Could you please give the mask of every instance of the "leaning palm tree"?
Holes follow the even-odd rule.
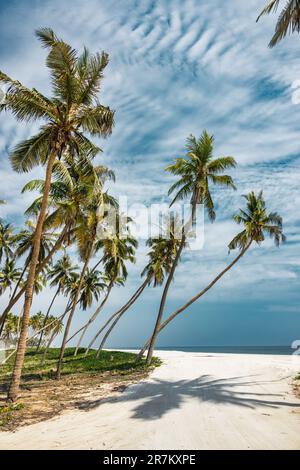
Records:
[[[89,327],[96,319],[102,311],[107,302],[114,287],[123,285],[127,278],[128,274],[126,264],[128,262],[135,263],[135,251],[137,247],[137,241],[131,236],[121,237],[117,234],[99,242],[97,248],[102,247],[103,253],[102,261],[104,268],[104,275],[103,279],[106,280],[106,292],[101,302],[86,324],[77,331],[73,336],[73,337],[82,331],[82,333],[78,341],[75,352],[75,355]],[[86,349],[86,356],[94,341],[98,338],[97,333]]]
[[[273,212],[268,214],[262,192],[257,195],[252,192],[244,196],[247,202],[247,206],[245,210],[240,210],[237,214],[233,216],[233,220],[240,225],[244,225],[244,230],[237,234],[229,244],[229,251],[239,248],[239,255],[228,265],[203,289],[182,306],[170,315],[160,326],[159,332],[163,329],[176,317],[190,306],[207,292],[242,258],[254,242],[259,246],[265,239],[266,235],[273,239],[277,247],[286,240],[283,233],[281,216]],[[138,359],[142,357],[144,353],[149,346],[151,337],[145,344],[139,354]]]
[[[275,32],[269,44],[269,47],[272,48],[278,44],[287,34],[291,34],[295,32],[300,33],[300,0],[285,0],[285,4],[280,14],[275,28]],[[276,12],[282,0],[271,0],[265,7],[262,11],[257,19],[257,22],[264,15]]]
[[[123,307],[116,312],[113,313],[98,332],[98,336],[104,331],[107,326],[111,323],[100,344],[98,351],[102,350],[108,338],[119,321],[125,313],[138,299],[144,291],[147,286],[157,287],[163,284],[165,277],[170,271],[174,261],[178,249],[180,245],[180,241],[177,237],[176,228],[176,222],[175,217],[172,217],[164,223],[163,231],[165,232],[161,236],[149,238],[146,243],[150,248],[148,255],[149,261],[140,275],[145,278],[143,282]]]
[[[47,66],[50,70],[53,95],[52,99],[44,96],[35,89],[30,90],[17,81],[0,72],[0,83],[9,86],[0,109],[10,110],[19,121],[32,121],[42,118],[45,122],[38,134],[18,144],[12,152],[11,159],[13,170],[20,172],[29,171],[35,166],[40,164],[46,166],[45,186],[36,228],[32,258],[30,263],[25,295],[22,326],[12,379],[8,395],[10,401],[16,400],[18,393],[25,352],[34,282],[40,247],[40,240],[47,209],[52,173],[54,168],[65,155],[72,155],[75,162],[79,154],[84,154],[92,159],[100,150],[83,134],[87,132],[97,136],[106,136],[110,134],[113,126],[114,113],[108,108],[100,104],[97,98],[104,70],[108,63],[108,55],[104,53],[91,56],[86,49],[80,57],[72,47],[57,37],[51,29],[44,28],[37,31],[37,35],[44,47],[48,48]]]
[[[219,186],[229,187],[235,189],[235,186],[232,179],[229,175],[223,174],[223,171],[236,167],[236,163],[234,158],[229,156],[213,159],[213,149],[214,137],[209,135],[205,129],[199,140],[191,135],[187,140],[187,154],[185,158],[177,158],[176,162],[165,169],[179,178],[169,189],[169,194],[171,194],[176,190],[177,192],[171,204],[172,205],[177,201],[184,200],[189,196],[191,205],[191,213],[190,218],[182,229],[181,242],[165,285],[161,299],[160,305],[147,356],[147,365],[151,363],[155,343],[161,321],[163,315],[169,289],[174,276],[177,265],[186,242],[186,236],[195,220],[197,205],[203,204],[211,221],[215,220],[216,214],[210,188],[211,184]]]
[[[44,321],[43,328],[46,324],[52,308],[57,297],[64,289],[70,277],[75,273],[78,268],[77,266],[73,264],[69,256],[65,255],[60,259],[58,260],[52,268],[48,271],[47,275],[47,279],[51,280],[50,285],[52,287],[56,287],[56,289],[48,308],[45,316]],[[43,337],[47,330],[42,330],[40,336],[37,346],[37,352],[42,342]],[[53,328],[57,327],[54,324]]]

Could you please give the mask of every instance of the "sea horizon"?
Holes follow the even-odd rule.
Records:
[[[280,346],[274,345],[272,346],[158,346],[156,350],[169,351],[198,352],[209,353],[218,353],[241,354],[257,354],[280,355],[291,355],[296,351],[289,345],[282,345]],[[125,348],[119,348],[124,349],[139,350],[139,348],[133,347],[129,347]]]

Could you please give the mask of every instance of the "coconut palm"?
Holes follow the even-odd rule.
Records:
[[[285,241],[285,237],[283,233],[282,222],[282,217],[275,212],[268,213],[266,207],[262,192],[256,194],[251,191],[248,195],[244,196],[247,202],[247,206],[245,210],[241,210],[232,218],[237,224],[245,226],[243,230],[235,236],[229,244],[229,250],[239,249],[239,255],[224,269],[202,290],[193,297],[186,303],[170,315],[160,326],[159,332],[164,328],[176,317],[212,288],[246,253],[254,242],[259,245],[265,240],[266,235],[274,240],[276,247]],[[149,346],[151,337],[146,343],[139,354],[140,359]]]
[[[15,246],[14,257],[19,258],[26,254],[27,254],[22,271],[16,284],[14,290],[4,311],[1,317],[0,333],[2,331],[5,321],[7,315],[15,303],[14,299],[26,273],[31,259],[36,226],[32,220],[25,221],[26,228],[21,230],[11,238],[11,246]],[[40,266],[52,250],[55,239],[55,235],[44,231],[41,236],[39,257],[38,260]],[[25,286],[23,286],[22,291],[25,291]]]
[[[51,345],[58,333],[60,333],[63,327],[63,322],[65,318],[70,311],[72,304],[78,288],[79,280],[79,274],[76,272],[72,272],[66,280],[65,285],[63,291],[64,296],[68,299],[65,309],[63,313],[59,318],[60,323],[61,321],[61,326],[58,330],[54,324],[49,340],[45,348],[42,360],[42,363],[44,363],[49,349]]]
[[[13,284],[17,283],[20,277],[21,272],[20,269],[16,268],[14,259],[9,260],[7,258],[3,267],[0,272],[0,295],[2,295],[8,288],[11,296],[12,292],[12,288]]]
[[[138,245],[136,240],[131,235],[121,236],[120,232],[117,233],[110,236],[97,242],[96,246],[96,250],[103,249],[103,255],[101,259],[104,269],[105,278],[107,283],[105,296],[102,301],[86,324],[77,331],[69,340],[82,331],[82,333],[78,341],[75,352],[77,354],[79,347],[88,328],[96,319],[107,302],[113,287],[122,284],[126,279],[128,274],[126,266],[126,262],[135,263],[135,251]],[[89,344],[87,351],[91,348]]]
[[[114,180],[114,173],[105,167],[101,166],[92,166],[89,161],[82,157],[79,165],[71,166],[71,162],[65,157],[68,162],[67,166],[61,162],[55,168],[56,176],[63,180],[52,182],[49,195],[51,205],[55,210],[46,218],[44,226],[51,230],[60,228],[61,232],[54,244],[46,256],[37,267],[36,274],[40,273],[51,261],[54,254],[61,248],[64,243],[69,245],[73,242],[74,234],[78,216],[80,212],[80,200],[85,200],[85,193],[82,189],[82,184],[78,185],[78,181],[84,172],[84,179],[90,181],[92,177],[97,181],[100,186],[104,184],[107,179]],[[26,289],[26,284],[17,292],[18,284],[10,301],[0,317],[0,335],[4,324],[6,316],[11,309],[24,293]],[[22,193],[26,191],[39,190],[43,195],[45,182],[42,180],[32,180],[24,186]],[[37,215],[40,211],[42,196],[39,196],[25,212],[27,216]],[[105,203],[115,205],[116,203],[112,197],[104,193],[103,198]],[[25,273],[27,267],[25,263],[23,272]]]
[[[280,42],[287,34],[291,34],[295,32],[300,33],[300,0],[285,0],[285,4],[280,14],[275,28],[275,32],[269,44],[269,47],[272,48]],[[270,0],[262,11],[257,19],[257,22],[264,15],[276,12],[282,0]]]
[[[12,313],[10,312],[8,315],[7,320],[5,324],[5,327],[1,335],[1,339],[8,342],[9,343],[14,344],[17,342],[18,332],[18,317]]]
[[[85,275],[83,286],[81,290],[81,294],[79,300],[80,306],[84,311],[92,305],[94,299],[98,301],[101,293],[106,286],[105,282],[103,282],[102,277],[100,271],[88,269]]]
[[[185,158],[177,158],[174,164],[167,167],[166,170],[179,178],[169,189],[169,195],[177,191],[171,205],[178,201],[190,198],[191,208],[191,215],[189,220],[184,226],[182,231],[181,242],[165,285],[161,299],[160,305],[147,356],[147,364],[151,363],[155,343],[161,321],[163,315],[169,289],[175,273],[176,268],[186,241],[186,235],[189,231],[191,226],[195,221],[197,205],[202,203],[207,212],[209,219],[213,222],[216,216],[214,204],[210,189],[210,185],[214,185],[223,187],[236,188],[230,175],[223,174],[224,171],[235,167],[236,163],[233,157],[227,156],[213,159],[213,151],[214,137],[209,135],[205,129],[200,138],[198,139],[192,135],[187,139],[187,154]]]
[[[60,234],[56,239],[51,248],[43,260],[37,265],[36,272],[36,276],[42,273],[51,261],[55,253],[60,250],[64,242],[69,238],[69,234],[67,224],[63,229]],[[5,308],[0,318],[0,335],[7,315],[11,309],[19,300],[26,291],[26,281],[21,285],[17,284],[8,305]],[[22,273],[20,277],[20,283],[28,267],[25,261],[24,267]]]
[[[165,233],[158,237],[148,239],[146,245],[151,248],[148,254],[149,261],[140,275],[146,278],[133,295],[125,305],[115,313],[113,313],[98,332],[99,336],[112,321],[112,323],[105,334],[100,344],[98,351],[102,350],[108,338],[119,321],[126,311],[136,302],[147,286],[153,285],[153,287],[159,286],[163,284],[165,277],[170,271],[178,249],[180,245],[180,241],[177,237],[176,229],[177,227],[177,220],[172,216],[170,220],[164,221],[164,227],[162,227]]]
[[[25,351],[34,282],[38,260],[41,236],[46,213],[53,169],[65,155],[72,155],[75,162],[79,154],[84,154],[89,158],[93,158],[100,150],[83,134],[87,132],[97,136],[106,136],[110,134],[113,126],[114,113],[108,108],[100,104],[97,98],[104,70],[108,62],[108,57],[106,53],[90,55],[86,48],[82,55],[78,56],[76,51],[69,45],[57,37],[51,29],[44,28],[37,31],[37,36],[48,50],[47,65],[51,74],[53,97],[49,98],[41,94],[35,89],[30,90],[17,81],[0,72],[0,83],[9,86],[0,109],[10,110],[19,121],[33,121],[42,118],[45,122],[36,135],[18,144],[12,152],[11,159],[13,170],[20,172],[29,171],[36,165],[46,165],[46,172],[45,185],[41,207],[37,222],[32,257],[30,263],[25,295],[22,327],[8,399],[12,402],[17,398]]]
[[[14,257],[14,244],[13,229],[12,225],[8,223],[4,223],[2,219],[0,219],[0,263],[2,262],[3,258],[4,255],[6,260],[6,261]]]
[[[56,289],[48,308],[45,317],[43,327],[46,325],[50,312],[57,297],[64,289],[67,283],[70,278],[76,271],[78,267],[74,265],[68,255],[64,255],[63,257],[56,262],[52,269],[49,270],[47,274],[47,279],[51,281],[50,284],[51,287],[56,287]],[[41,344],[43,337],[47,330],[42,330],[38,343],[37,348],[37,352]]]
[[[83,266],[79,280],[77,290],[72,301],[72,306],[68,317],[61,347],[60,354],[57,366],[56,377],[60,380],[62,363],[65,349],[72,321],[84,282],[85,275],[87,271],[89,263],[95,253],[99,225],[105,218],[105,211],[102,210],[104,206],[115,205],[115,200],[106,193],[102,193],[102,186],[99,182],[99,178],[93,174],[90,181],[90,175],[88,175],[88,182],[84,177],[81,185],[81,179],[78,184],[85,196],[81,213],[77,215],[78,222],[75,231],[76,242],[80,256],[83,262]]]

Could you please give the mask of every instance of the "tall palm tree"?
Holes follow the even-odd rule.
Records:
[[[2,219],[0,219],[0,263],[2,262],[3,258],[4,255],[6,260],[6,261],[14,257],[14,244],[13,229],[12,225],[8,223],[4,223]]]
[[[84,202],[82,204],[82,211],[77,216],[78,222],[75,231],[75,235],[79,253],[83,263],[83,267],[80,276],[76,293],[75,293],[70,312],[67,321],[63,337],[56,373],[56,378],[60,380],[62,363],[72,321],[84,282],[85,275],[87,271],[89,263],[95,253],[98,234],[99,225],[105,218],[105,211],[102,210],[104,206],[115,205],[115,200],[106,193],[102,192],[102,181],[96,171],[92,175],[88,174],[86,179],[85,175],[78,183],[85,196]]]
[[[170,271],[177,253],[180,243],[176,235],[176,228],[171,216],[171,220],[167,222],[165,229],[166,232],[165,237],[161,236],[154,238],[149,238],[146,243],[151,249],[148,254],[149,261],[140,275],[146,278],[127,303],[120,309],[117,312],[113,313],[98,332],[99,336],[103,330],[104,331],[107,325],[112,322],[111,326],[109,327],[102,340],[98,349],[99,353],[104,347],[105,343],[120,319],[129,308],[133,305],[143,292],[147,286],[153,285],[155,287],[162,285],[166,276]]]
[[[224,269],[203,289],[182,306],[170,315],[160,326],[159,332],[163,329],[178,315],[185,310],[214,286],[244,255],[249,249],[253,243],[260,245],[265,239],[266,235],[274,239],[275,245],[278,246],[286,240],[283,233],[281,216],[275,212],[267,213],[266,205],[261,191],[257,196],[254,192],[250,192],[248,195],[244,196],[247,202],[247,206],[245,210],[240,210],[237,214],[233,216],[233,220],[238,224],[244,226],[244,230],[237,234],[229,244],[229,250],[239,249],[239,255]],[[150,345],[151,337],[145,344],[139,354],[139,360]]]
[[[75,161],[79,154],[84,153],[92,159],[100,150],[83,134],[87,132],[97,136],[106,136],[110,134],[113,126],[114,113],[108,108],[100,104],[97,97],[103,75],[103,71],[108,63],[108,57],[106,53],[90,55],[85,48],[82,55],[78,56],[76,51],[69,45],[57,37],[51,29],[44,28],[37,31],[37,35],[44,47],[48,48],[47,66],[50,70],[53,96],[50,100],[35,89],[30,90],[0,71],[0,83],[9,86],[0,109],[10,110],[19,121],[32,121],[42,118],[45,122],[38,134],[18,144],[10,155],[14,171],[22,172],[31,170],[33,166],[40,164],[46,166],[45,188],[36,227],[33,252],[29,268],[25,297],[22,326],[12,379],[8,395],[9,401],[15,401],[17,397],[24,359],[33,289],[40,246],[40,240],[47,209],[52,173],[56,163],[67,155],[72,155]]]
[[[300,33],[300,0],[285,0],[285,4],[280,14],[275,28],[275,32],[269,44],[269,47],[272,48],[278,44],[287,34],[291,34],[295,32]],[[282,0],[270,0],[262,11],[257,19],[257,22],[264,15],[276,12]]]
[[[103,309],[107,301],[114,286],[120,285],[126,279],[128,274],[126,266],[126,262],[135,263],[135,253],[138,243],[132,236],[128,235],[123,237],[119,232],[97,242],[96,250],[103,249],[103,255],[101,261],[104,267],[104,271],[107,282],[106,292],[102,301],[90,318],[87,323],[75,333],[70,340],[81,331],[83,331],[78,341],[75,352],[76,354],[89,326],[94,322]],[[89,345],[86,352],[90,349],[90,345]]]
[[[203,204],[208,214],[209,219],[213,222],[216,216],[214,204],[211,193],[210,184],[236,189],[231,176],[222,173],[236,166],[235,158],[229,156],[213,159],[213,151],[214,137],[209,135],[205,129],[199,139],[191,135],[187,140],[187,154],[185,158],[177,158],[174,164],[167,167],[166,170],[180,178],[169,188],[169,194],[171,194],[176,190],[177,192],[171,204],[172,205],[177,201],[184,200],[189,196],[191,205],[191,215],[189,220],[184,226],[182,231],[181,242],[165,285],[161,299],[160,305],[147,356],[147,364],[151,363],[155,343],[161,321],[163,315],[169,289],[174,276],[177,265],[186,242],[186,235],[195,219],[197,206],[199,204]]]
[[[3,267],[0,272],[0,295],[2,295],[8,288],[11,296],[12,294],[12,288],[13,284],[17,283],[20,277],[21,272],[20,269],[16,268],[14,259],[9,260],[7,258]]]
[[[50,285],[52,287],[56,287],[56,289],[48,308],[45,316],[44,321],[43,327],[46,325],[50,312],[57,297],[64,289],[69,279],[76,271],[78,267],[74,265],[68,255],[64,255],[63,257],[56,262],[52,269],[48,270],[47,279],[51,280]],[[37,347],[37,351],[38,351],[42,341],[44,335],[47,330],[42,330],[40,336]],[[55,326],[52,327],[55,328]]]

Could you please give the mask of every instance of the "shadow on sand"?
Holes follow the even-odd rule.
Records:
[[[215,379],[209,375],[204,375],[192,380],[167,381],[156,379],[129,387],[121,396],[91,401],[79,402],[76,404],[79,409],[88,411],[106,403],[119,403],[131,401],[137,401],[136,406],[132,410],[133,413],[132,418],[145,420],[153,420],[158,419],[171,410],[180,408],[186,398],[192,398],[200,402],[208,402],[216,404],[231,405],[239,406],[254,409],[258,407],[273,408],[287,407],[300,408],[300,401],[286,401],[286,394],[272,394],[260,391],[265,386],[275,382],[267,381],[257,381],[254,376],[238,377],[234,377],[226,379]],[[256,387],[261,386],[258,391],[251,392],[252,387]]]

